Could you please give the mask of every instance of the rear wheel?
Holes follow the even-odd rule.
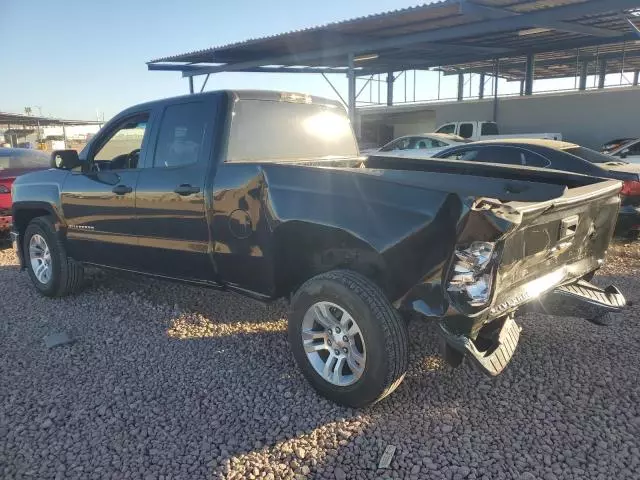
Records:
[[[25,231],[23,249],[25,256],[27,271],[35,287],[44,295],[51,297],[63,297],[77,290],[83,281],[83,266],[67,257],[63,243],[57,238],[52,220],[48,217],[37,217],[30,222]]]
[[[366,277],[352,271],[340,270],[321,274],[307,281],[298,291],[292,299],[288,330],[290,344],[295,358],[304,375],[319,393],[333,401],[347,406],[360,407],[377,402],[393,391],[402,381],[408,365],[408,340],[406,324],[378,287]]]

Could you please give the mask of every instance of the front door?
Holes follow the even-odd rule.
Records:
[[[143,270],[155,274],[186,279],[215,281],[216,277],[211,254],[209,250],[210,243],[205,192],[206,178],[210,173],[212,140],[216,113],[215,97],[208,96],[200,99],[185,99],[177,103],[168,103],[160,114],[160,122],[157,131],[155,145],[148,158],[147,168],[141,171],[138,181],[136,199],[137,232],[142,253],[140,260],[143,264]]]
[[[68,226],[67,235],[67,247],[69,255],[76,260],[105,265],[131,268],[136,269],[136,254],[137,238],[134,233],[135,229],[135,191],[140,170],[138,165],[146,153],[147,145],[149,113],[142,112],[124,118],[102,132],[94,140],[87,155],[85,171],[72,171],[66,180],[61,195],[62,210]]]

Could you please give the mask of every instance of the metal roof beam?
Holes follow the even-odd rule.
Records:
[[[577,63],[593,62],[597,60],[623,60],[622,52],[617,53],[580,55],[578,58],[574,57],[566,57],[554,59],[540,60],[536,60],[535,67],[546,67],[562,65],[566,65],[576,67]],[[485,66],[479,66],[470,68],[466,68],[446,70],[442,70],[444,76],[452,76],[461,73],[490,73],[493,69],[493,65],[488,64]],[[523,58],[521,61],[503,60],[500,65],[502,70],[515,69],[520,69],[524,71],[523,67],[527,60]],[[640,58],[640,52],[627,52],[625,60],[629,62]]]
[[[504,55],[488,55],[484,56],[472,55],[468,55],[450,56],[445,58],[439,57],[424,59],[418,62],[407,63],[403,60],[386,62],[385,65],[375,65],[370,68],[364,66],[359,74],[364,75],[375,73],[383,73],[391,67],[394,71],[409,70],[425,70],[431,67],[456,66],[477,62],[494,60],[496,58],[503,58],[502,62],[508,62],[510,58],[524,56],[530,53],[545,53],[557,50],[553,45],[545,44],[540,44],[542,45],[530,48],[523,48],[511,51]],[[562,51],[593,46],[602,45],[603,43],[602,39],[597,37],[591,37],[588,41],[578,39],[570,41],[566,41],[562,43]],[[633,41],[638,40],[634,33],[629,33],[620,39],[620,42],[625,41]]]
[[[615,38],[625,34],[624,32],[596,27],[577,23],[558,20],[546,19],[548,20],[540,21],[531,24],[531,27],[543,28],[547,28],[564,32],[575,33],[592,36]],[[528,15],[500,8],[476,4],[469,1],[463,1],[461,4],[461,13],[477,14],[486,19],[498,19],[527,16]]]
[[[261,66],[263,67],[258,67],[243,69],[242,72],[259,73],[314,73],[337,74],[344,74],[348,72],[348,69],[343,67],[324,67],[302,66],[297,67],[277,66]],[[164,64],[148,64],[149,70],[160,71],[198,72],[203,67],[194,65]],[[360,73],[358,69],[355,69],[356,73]]]

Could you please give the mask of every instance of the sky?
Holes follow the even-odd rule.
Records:
[[[188,93],[188,82],[177,72],[148,72],[145,62],[153,59],[229,43],[418,4],[401,0],[231,0],[28,0],[1,0],[0,43],[5,46],[0,63],[0,111],[22,113],[25,107],[31,107],[34,114],[39,114],[39,106],[43,115],[79,119],[96,119],[96,109],[107,118],[127,107],[147,100]],[[335,94],[320,75],[230,73],[211,76],[206,90],[225,88],[255,88],[300,91],[335,98]],[[335,80],[343,92],[346,87],[346,78],[339,76]],[[204,77],[195,80],[197,88]]]
[[[154,59],[351,18],[426,3],[401,0],[107,0],[0,0],[0,44],[4,46],[0,62],[0,111],[21,113],[29,106],[34,114],[75,119],[109,118],[129,106],[149,100],[188,93],[188,82],[177,72],[149,72],[145,62]],[[285,74],[224,73],[210,76],[206,90],[229,88],[255,88],[303,92],[333,98],[338,98],[320,75]],[[426,100],[437,92],[438,74],[434,72],[418,72],[418,100]],[[453,98],[456,94],[456,77],[447,77],[442,83],[442,97]],[[517,93],[519,82],[500,82],[500,93]],[[347,84],[345,75],[332,75],[334,82],[345,98]],[[395,84],[394,99],[402,101],[404,92],[404,78]],[[575,80],[568,78],[564,84],[553,80],[553,87],[572,88]],[[411,97],[413,74],[407,76],[407,89]],[[477,91],[477,75],[466,88]],[[194,85],[198,89],[204,77],[197,77]],[[377,98],[377,87],[371,93]]]

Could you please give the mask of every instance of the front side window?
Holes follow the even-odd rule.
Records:
[[[182,166],[197,163],[203,150],[205,137],[209,123],[213,116],[206,103],[202,102],[189,103],[170,105],[165,110],[160,126],[154,159],[154,168],[162,168]]]
[[[148,114],[143,114],[131,118],[124,121],[114,130],[106,141],[98,149],[92,159],[102,165],[101,169],[117,170],[122,169],[133,169],[137,168],[144,137],[147,128]]]

